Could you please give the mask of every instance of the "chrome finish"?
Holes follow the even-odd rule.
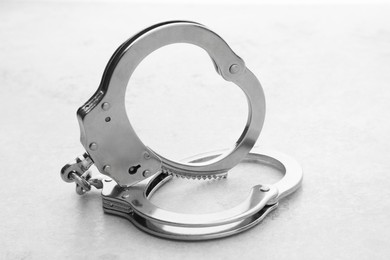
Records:
[[[82,195],[91,190],[91,185],[99,189],[103,188],[102,182],[103,178],[99,177],[92,177],[92,172],[87,170],[92,166],[93,162],[88,153],[84,153],[84,154],[76,158],[74,161],[67,164],[61,169],[61,175],[62,179],[66,182],[76,182],[76,194]]]
[[[155,25],[140,32],[121,45],[112,56],[105,70],[100,86],[92,98],[77,111],[81,134],[81,142],[87,152],[62,168],[61,177],[65,182],[76,182],[76,192],[81,195],[91,190],[92,186],[102,190],[103,208],[105,212],[125,217],[139,228],[151,234],[165,238],[183,240],[202,240],[218,238],[237,234],[257,224],[270,212],[278,206],[279,200],[293,192],[302,184],[302,169],[296,161],[285,155],[274,152],[263,152],[256,147],[250,152],[258,137],[262,128],[265,114],[265,100],[261,85],[255,76],[245,65],[242,59],[236,55],[222,38],[202,25],[193,22],[179,21],[172,21]],[[139,63],[154,50],[173,43],[189,43],[199,46],[208,52],[218,73],[226,80],[234,83],[242,89],[246,95],[249,109],[246,127],[233,148],[228,150],[199,155],[191,158],[182,163],[170,160],[158,154],[143,144],[136,134],[127,117],[124,100],[128,81]],[[237,206],[221,212],[205,214],[184,214],[165,210],[153,204],[149,199],[161,186],[171,179],[173,175],[192,179],[225,178],[228,170],[242,161],[275,167],[285,174],[284,178],[275,184],[253,186],[247,198]],[[88,170],[94,163],[101,174],[95,174]]]
[[[61,170],[61,175],[62,179],[66,182],[73,182],[74,180],[74,176],[73,174],[80,176],[90,168],[93,163],[93,162],[88,153],[84,153],[84,154],[78,157],[73,161],[65,165]]]
[[[183,214],[169,211],[162,209],[151,203],[149,199],[155,191],[172,177],[164,173],[160,173],[152,178],[141,182],[129,188],[125,188],[121,187],[113,181],[105,184],[102,192],[103,200],[103,207],[105,212],[125,217],[139,228],[151,234],[162,237],[171,239],[188,240],[203,240],[223,237],[239,233],[257,224],[271,211],[276,208],[280,199],[295,191],[300,186],[302,179],[302,170],[298,163],[293,159],[285,155],[274,152],[263,152],[256,148],[250,153],[247,156],[243,161],[275,167],[280,170],[285,174],[283,179],[276,184],[268,185],[256,185],[252,188],[248,197],[240,204],[228,210],[216,213],[202,214]],[[192,161],[206,161],[220,155],[222,152],[212,152],[214,153],[205,154],[192,158]]]
[[[90,191],[91,187],[90,183],[87,180],[85,173],[89,174],[86,172],[82,175],[80,176],[75,173],[76,172],[71,172],[71,175],[76,184],[76,193],[80,195],[82,195],[89,191]]]
[[[77,113],[80,126],[82,143],[100,172],[111,177],[121,186],[129,187],[162,170],[171,174],[183,176],[190,178],[217,178],[225,176],[226,172],[242,160],[254,145],[262,129],[265,113],[265,100],[262,88],[256,77],[245,65],[244,61],[232,51],[228,45],[219,35],[202,25],[197,23],[185,21],[170,21],[152,26],[140,32],[122,44],[112,56],[104,72],[101,83],[97,91],[87,103],[80,107]],[[125,104],[125,95],[128,82],[132,74],[140,62],[148,55],[159,48],[174,43],[187,43],[196,45],[207,51],[215,65],[216,70],[225,80],[233,82],[241,88],[246,95],[249,109],[247,122],[242,134],[232,149],[209,161],[203,161],[195,164],[175,162],[156,153],[142,143],[132,127],[126,113]],[[104,169],[105,165],[111,166],[109,171]],[[147,158],[143,155],[147,153]]]

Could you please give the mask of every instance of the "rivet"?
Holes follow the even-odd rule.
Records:
[[[151,176],[151,172],[148,170],[144,170],[143,172],[143,176],[146,178]]]
[[[230,66],[229,71],[231,74],[235,74],[239,72],[240,70],[240,69],[239,65],[235,64],[234,64]]]
[[[260,191],[265,192],[267,192],[271,189],[267,186],[261,186],[260,189]]]
[[[149,159],[151,158],[149,153],[148,152],[144,152],[144,158],[148,160]]]
[[[108,111],[110,108],[110,104],[108,102],[104,102],[101,106],[104,111]]]
[[[98,149],[98,147],[97,143],[93,142],[92,143],[91,142],[89,146],[90,150],[94,151]]]
[[[106,165],[103,167],[103,171],[108,174],[111,172],[111,166],[110,165]]]

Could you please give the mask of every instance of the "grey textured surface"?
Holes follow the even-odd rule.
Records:
[[[228,6],[130,5],[123,3],[18,3],[0,2],[0,94],[3,111],[0,132],[0,150],[2,181],[0,207],[0,259],[80,258],[103,259],[183,259],[329,259],[388,259],[390,255],[390,180],[389,176],[390,132],[389,114],[390,110],[390,23],[389,6]],[[82,152],[75,111],[96,89],[107,61],[119,44],[139,30],[156,22],[172,19],[186,19],[201,22],[218,32],[245,61],[247,65],[259,78],[265,90],[267,101],[266,123],[257,145],[291,154],[301,162],[305,172],[303,188],[280,204],[279,208],[256,227],[240,235],[226,239],[197,243],[175,242],[152,237],[138,230],[124,219],[103,214],[98,190],[80,198],[75,194],[73,185],[62,182],[58,173],[62,165]],[[129,113],[137,131],[145,142],[163,154],[177,159],[232,144],[244,125],[246,109],[243,93],[218,77],[205,53],[193,47],[169,46],[144,61],[130,82],[127,100]],[[242,165],[233,171],[229,179],[221,182],[186,182],[177,180],[163,188],[153,200],[160,206],[185,212],[207,212],[230,207],[245,197],[252,183],[274,181],[265,168],[261,175],[247,165]]]

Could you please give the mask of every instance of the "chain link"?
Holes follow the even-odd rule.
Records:
[[[87,170],[92,166],[93,162],[88,153],[84,153],[83,155],[78,157],[72,162],[67,164],[63,167],[61,171],[61,175],[62,179],[66,182],[76,182],[76,194],[82,195],[91,190],[91,186],[95,187],[100,190],[103,186],[101,179],[97,178],[92,178],[92,171]]]

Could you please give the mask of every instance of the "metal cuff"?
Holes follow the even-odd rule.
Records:
[[[135,35],[120,46],[113,55],[106,68],[100,85],[97,91],[86,104],[79,108],[77,113],[80,126],[82,143],[100,172],[111,177],[122,186],[130,186],[163,169],[168,172],[189,177],[197,177],[214,176],[226,172],[241,161],[254,145],[261,131],[265,115],[265,100],[262,88],[256,77],[245,65],[243,60],[235,54],[221,37],[201,24],[185,21],[172,21],[155,25],[146,29]],[[142,143],[132,127],[127,116],[125,106],[125,95],[128,82],[132,74],[141,61],[148,55],[159,48],[174,43],[187,43],[196,45],[207,51],[214,63],[217,71],[225,80],[233,82],[243,90],[247,97],[249,111],[246,125],[241,135],[233,148],[210,161],[193,164],[176,162],[168,159],[156,153]]]
[[[284,173],[284,176],[278,183],[269,185],[257,185],[252,188],[248,197],[240,204],[235,207],[228,210],[216,213],[204,214],[183,214],[169,211],[162,209],[151,203],[149,199],[155,191],[172,177],[162,173],[149,180],[142,181],[129,189],[123,188],[118,185],[114,182],[105,183],[102,193],[103,199],[103,207],[105,212],[125,217],[139,228],[153,235],[171,239],[186,240],[201,240],[218,238],[228,236],[239,233],[257,224],[270,212],[276,208],[280,199],[290,194],[299,188],[302,181],[302,170],[299,164],[292,158],[283,154],[275,152],[263,152],[256,148],[244,158],[244,162],[260,164],[275,167]],[[192,158],[192,161],[203,161],[212,158],[221,154],[220,151],[197,156]]]

